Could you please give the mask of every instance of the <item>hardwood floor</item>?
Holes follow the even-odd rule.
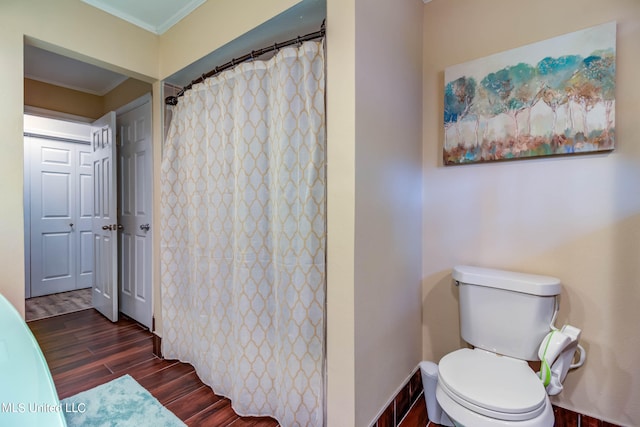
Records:
[[[152,334],[134,321],[124,317],[114,325],[92,308],[54,317],[33,321],[28,323],[46,358],[61,400],[119,377],[128,374],[144,387],[165,406],[189,426],[218,427],[230,426],[237,427],[274,427],[279,425],[274,419],[266,417],[240,417],[234,412],[228,399],[217,395],[199,379],[192,366],[181,362],[161,359],[152,353]]]

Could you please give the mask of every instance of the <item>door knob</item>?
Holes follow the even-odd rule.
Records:
[[[140,227],[141,230],[145,231],[149,231],[150,227],[150,225],[148,224],[141,224]]]
[[[124,228],[122,224],[118,224],[117,227],[118,230],[123,230]]]
[[[106,230],[111,230],[111,226],[109,225],[105,225],[101,227],[103,228],[101,229]]]
[[[75,224],[71,223],[69,225],[72,229],[74,225]]]

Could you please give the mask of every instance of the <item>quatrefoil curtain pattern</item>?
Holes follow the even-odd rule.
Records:
[[[326,194],[325,158],[324,51],[322,42],[313,41],[281,50],[269,60],[246,62],[192,87],[174,108],[163,155],[161,182],[161,264],[162,350],[164,357],[192,363],[201,379],[217,393],[229,397],[235,410],[241,415],[272,416],[283,426],[323,426],[323,395],[325,302]]]

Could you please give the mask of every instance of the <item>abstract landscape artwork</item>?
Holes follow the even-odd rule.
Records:
[[[615,79],[616,57],[616,22],[611,22],[450,67],[445,70],[443,160],[445,165],[460,164],[613,150],[615,139]]]

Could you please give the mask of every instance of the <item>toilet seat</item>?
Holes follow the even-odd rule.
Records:
[[[443,357],[439,365],[438,385],[446,395],[458,404],[476,413],[495,419],[510,421],[520,421],[529,420],[539,416],[546,410],[548,400],[546,392],[541,381],[525,361],[495,354],[481,349],[460,349]]]

